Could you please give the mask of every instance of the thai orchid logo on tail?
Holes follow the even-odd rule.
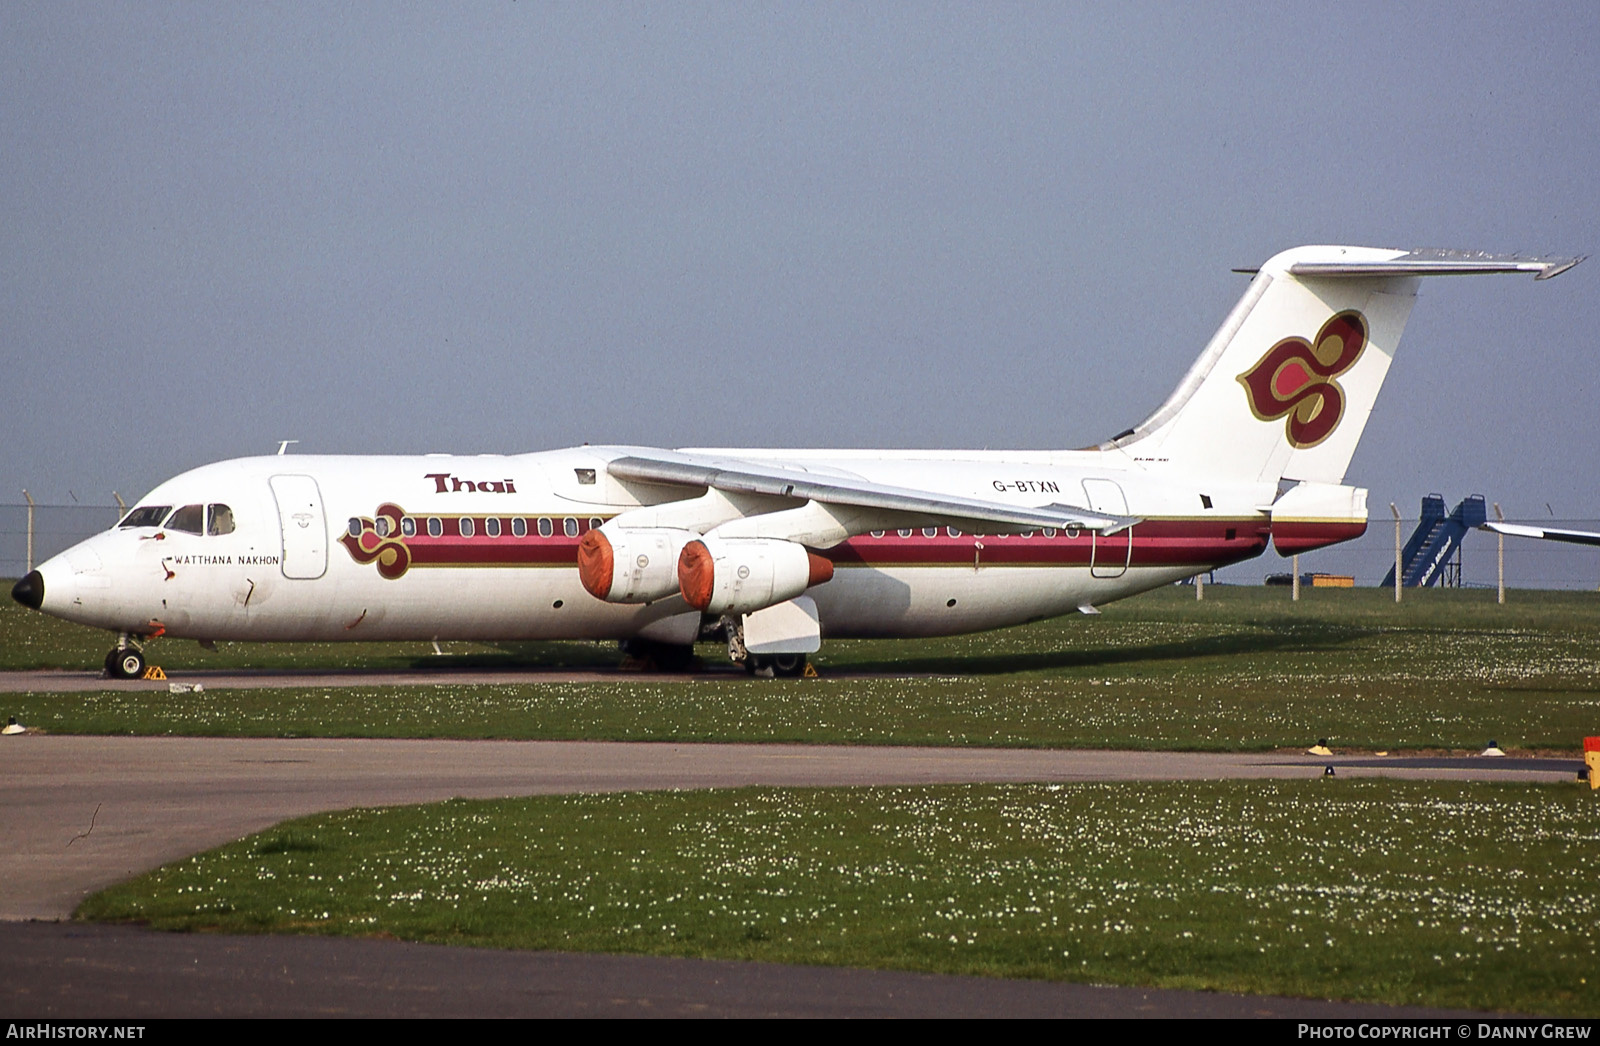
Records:
[[[1336,314],[1323,324],[1311,343],[1300,337],[1285,338],[1272,347],[1253,368],[1237,377],[1244,387],[1251,411],[1263,422],[1287,417],[1286,438],[1297,450],[1316,446],[1333,434],[1344,414],[1345,393],[1336,379],[1354,366],[1367,346],[1368,325],[1361,313],[1351,310]]]

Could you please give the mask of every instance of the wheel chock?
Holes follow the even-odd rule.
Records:
[[[146,670],[141,678],[145,680],[160,681],[164,681],[168,678],[160,666],[151,665],[146,668]]]

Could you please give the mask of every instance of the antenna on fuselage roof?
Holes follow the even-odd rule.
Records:
[[[278,445],[277,456],[285,456],[287,449],[291,444],[297,444],[299,440],[281,440]]]

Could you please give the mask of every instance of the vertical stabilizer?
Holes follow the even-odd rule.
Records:
[[[1532,272],[1545,279],[1577,263],[1575,259],[1535,259],[1454,251],[1415,251],[1312,245],[1283,252],[1266,263],[1173,395],[1146,422],[1103,446],[1120,448],[1148,467],[1237,481],[1274,482],[1284,479],[1330,484],[1341,483],[1382,385],[1413,304],[1420,275]]]

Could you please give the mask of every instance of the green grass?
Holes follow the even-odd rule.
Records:
[[[1356,999],[1432,1006],[1580,1015],[1600,1013],[1595,970],[1600,881],[1587,871],[1600,836],[1587,787],[1308,779],[1304,781],[724,791],[553,797],[344,812],[299,820],[156,871],[86,901],[80,918],[139,921],[167,929],[377,935],[465,945],[711,957]]]
[[[744,791],[560,797],[333,814],[299,821],[163,869],[87,901],[80,917],[145,921],[164,928],[387,935],[480,946],[629,952],[897,968],[1584,1015],[1600,1010],[1587,975],[1596,958],[1600,887],[1585,871],[1597,840],[1591,794],[1572,786],[1309,780],[1293,782]],[[1382,591],[1308,591],[1297,605],[1281,590],[1211,587],[1198,605],[1189,589],[1168,589],[1104,608],[1106,613],[945,640],[828,642],[816,681],[757,681],[713,675],[650,683],[341,686],[171,694],[164,690],[0,695],[0,712],[55,732],[287,736],[439,736],[1225,749],[1302,746],[1322,736],[1343,747],[1477,749],[1491,736],[1508,748],[1573,750],[1600,725],[1600,597],[1586,593],[1516,593],[1504,608],[1483,592],[1409,592],[1399,608]],[[426,644],[197,645],[158,641],[151,660],[168,668],[613,665],[610,644],[449,644],[442,659]],[[0,607],[0,666],[97,667],[107,637],[10,606]]]
[[[1337,746],[1379,749],[1479,749],[1492,738],[1508,749],[1576,750],[1583,736],[1600,732],[1600,596],[1588,593],[1516,592],[1506,607],[1482,591],[1411,591],[1398,607],[1386,591],[1312,590],[1296,605],[1282,589],[1211,587],[1200,604],[1190,589],[1168,588],[1107,607],[1099,618],[1074,617],[970,636],[924,640],[828,642],[817,660],[823,679],[759,682],[726,675],[647,683],[623,677],[613,682],[205,690],[203,694],[168,694],[165,689],[68,693],[0,694],[0,711],[34,728],[58,732],[272,736],[428,736],[1257,750],[1301,746],[1325,737]],[[436,658],[428,644],[228,644],[212,654],[189,642],[158,641],[151,659],[167,668],[260,666],[375,667],[616,663],[615,647],[604,644],[450,645],[459,656]],[[0,649],[11,663],[98,665],[106,638],[11,605],[0,610]]]

